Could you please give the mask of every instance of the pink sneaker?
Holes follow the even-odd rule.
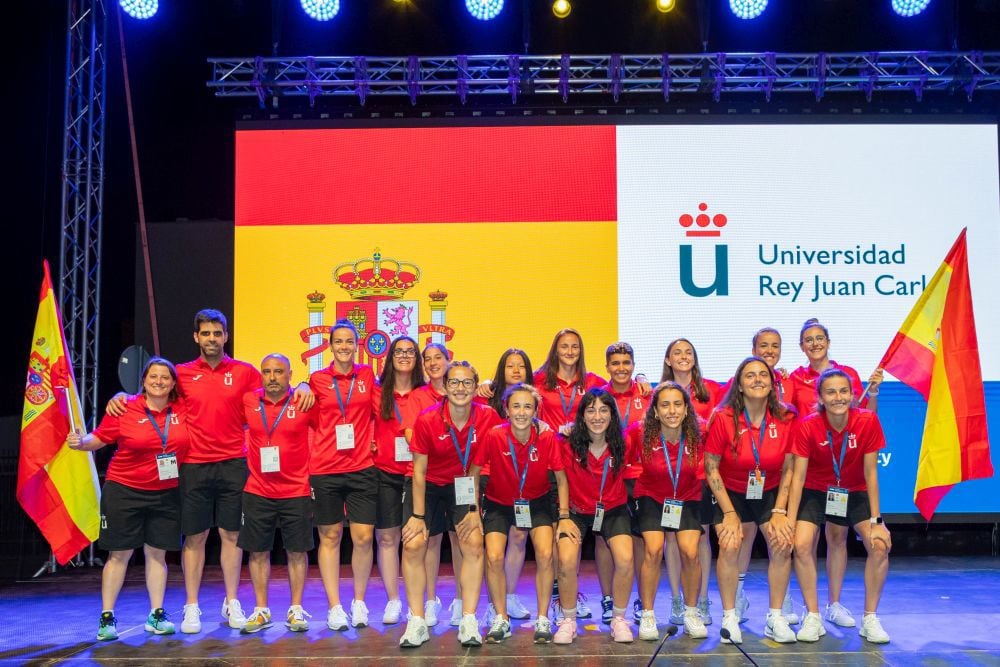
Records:
[[[611,621],[610,625],[613,641],[620,643],[630,643],[634,641],[634,637],[627,621],[622,617],[614,617]]]
[[[559,619],[557,631],[553,637],[553,643],[558,644],[570,644],[577,637],[577,629],[576,618],[565,618]]]

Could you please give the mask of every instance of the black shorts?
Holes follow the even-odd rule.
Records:
[[[284,548],[290,552],[307,552],[314,546],[311,516],[312,505],[311,498],[307,496],[293,498],[273,499],[250,493],[244,491],[243,500],[243,519],[237,544],[241,549],[251,552],[269,552],[273,549],[275,530],[280,529]]]
[[[468,512],[469,505],[455,505],[454,484],[442,485],[425,482],[425,496],[424,507],[425,523],[431,536],[435,536],[454,529],[453,526],[464,518]],[[412,490],[412,477],[405,480],[403,503],[403,523],[407,522],[413,513]]]
[[[742,523],[748,523],[752,522],[760,525],[770,520],[771,512],[775,503],[778,491],[778,486],[770,490],[764,490],[760,500],[747,500],[744,494],[726,489],[731,502]],[[720,506],[716,503],[713,524],[721,524],[723,520],[723,512]]]
[[[608,540],[619,535],[631,535],[631,515],[627,503],[612,508],[606,509],[605,512],[601,531],[594,533]],[[576,523],[582,538],[586,537],[588,531],[592,529],[594,515],[581,515],[571,510],[570,518]]]
[[[853,526],[860,522],[870,520],[871,513],[867,491],[861,491],[849,492],[848,496],[847,517],[841,517],[825,514],[827,492],[803,488],[802,495],[796,520],[806,521],[821,526],[825,521],[842,526]]]
[[[181,464],[179,471],[179,485],[181,496],[181,527],[184,535],[193,535],[201,533],[215,526],[228,531],[239,531],[242,513],[242,493],[248,477],[248,470],[245,457],[218,462]]]
[[[497,532],[507,535],[511,527],[515,526],[514,507],[500,504],[488,499],[483,504],[483,523],[484,533]],[[557,515],[549,500],[549,496],[546,494],[541,497],[529,501],[532,524],[532,528],[547,526],[551,527],[557,520]]]
[[[385,472],[380,469],[376,469],[378,489],[376,505],[375,529],[382,529],[398,528],[402,526],[402,504],[404,481],[404,475]]]
[[[101,522],[98,544],[99,549],[110,551],[122,551],[141,548],[145,545],[164,550],[179,550],[181,541],[180,508],[180,495],[177,488],[151,491],[135,489],[113,481],[107,481],[104,485],[100,502]]]
[[[664,528],[661,524],[663,505],[654,499],[647,496],[638,496],[634,502],[636,521],[640,532],[653,532],[658,531],[675,532],[679,529]],[[690,530],[696,530],[701,534],[700,514],[701,500],[689,500],[683,502],[679,531]]]
[[[707,484],[703,484],[702,497],[699,509],[699,517],[701,525],[705,526],[713,524],[714,520],[715,508],[717,504],[717,500]]]
[[[345,520],[345,505],[347,520],[354,524],[375,525],[378,490],[378,480],[375,466],[349,473],[335,473],[309,476],[312,489],[314,523],[319,526],[340,524]]]

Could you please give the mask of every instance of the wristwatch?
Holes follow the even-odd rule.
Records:
[[[478,512],[478,506],[474,504],[470,504],[468,507],[468,513],[473,513]]]
[[[872,526],[877,525],[883,525],[884,523],[883,519],[880,515],[876,517],[870,517],[870,523]]]

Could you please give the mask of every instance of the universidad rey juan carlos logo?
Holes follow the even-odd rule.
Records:
[[[685,293],[694,297],[705,297],[715,294],[722,296],[728,296],[728,246],[721,243],[714,243],[715,268],[713,281],[706,285],[696,284],[693,271],[694,246],[690,244],[681,244],[679,265],[681,286]],[[707,203],[698,203],[699,214],[693,216],[687,213],[680,215],[678,221],[681,227],[685,229],[685,236],[689,238],[721,238],[722,229],[728,224],[727,215],[720,213],[709,215]],[[705,261],[704,256],[708,242],[702,241],[699,249],[700,261]]]

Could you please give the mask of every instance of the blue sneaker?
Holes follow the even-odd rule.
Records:
[[[163,608],[158,608],[150,612],[144,627],[146,631],[159,635],[174,634],[176,625],[167,619],[167,614]]]
[[[102,641],[109,641],[118,639],[118,635],[116,625],[117,621],[112,611],[106,611],[102,613],[99,622],[99,628],[97,634],[97,640]]]

